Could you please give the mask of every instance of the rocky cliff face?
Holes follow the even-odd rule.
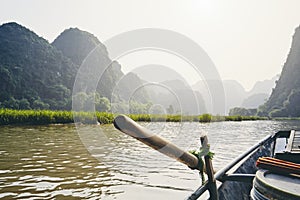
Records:
[[[100,51],[103,55],[104,56],[108,56],[108,54],[106,48],[95,36],[90,33],[81,30],[77,28],[69,28],[64,31],[53,41],[52,45],[56,47],[58,49],[63,52],[64,55],[68,57],[76,64],[80,66],[82,62],[93,49],[97,46]]]
[[[55,48],[44,39],[40,37],[28,29],[16,23],[8,23],[0,26],[0,107],[19,109],[70,109],[70,95],[74,80],[72,74],[76,74],[76,70],[74,64]]]
[[[270,97],[266,103],[260,109],[260,115],[269,115],[273,117],[285,116],[286,117],[290,116],[293,117],[299,117],[300,115],[300,55],[300,26],[295,31],[292,42],[291,48],[286,61],[283,67],[279,80],[278,80],[274,89]]]
[[[78,90],[88,93],[96,91],[102,96],[106,97],[110,99],[114,88],[118,80],[124,75],[121,70],[121,66],[116,62],[111,60],[108,55],[106,48],[94,35],[85,31],[80,30],[77,28],[71,28],[64,31],[56,38],[52,44],[74,63],[75,63],[77,69],[81,76],[79,76],[85,80],[81,80],[82,85]]]
[[[92,34],[77,28],[71,28],[64,31],[50,44],[49,42],[23,26],[13,22],[1,25],[0,28],[0,108],[27,109],[43,109],[70,110],[72,104],[71,97],[75,80],[81,82],[74,94],[80,93],[80,95],[87,96],[97,93],[97,95],[106,98],[105,102],[111,99],[114,90],[119,80],[124,76],[119,63],[110,59],[105,46]],[[134,77],[134,81],[125,81],[122,85],[126,88],[136,87],[136,85],[141,85],[142,81],[138,77]],[[147,103],[145,91],[143,91],[143,97],[137,99]],[[121,97],[117,96],[117,101],[125,101]],[[130,85],[135,82],[134,86]]]

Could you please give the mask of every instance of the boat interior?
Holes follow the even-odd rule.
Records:
[[[293,130],[289,131],[280,131],[267,137],[252,147],[247,151],[214,175],[214,179],[208,181],[187,198],[190,200],[195,199],[251,199],[255,200],[284,199],[300,199],[300,131]],[[215,186],[217,189],[217,194],[214,194],[214,189],[210,188]]]

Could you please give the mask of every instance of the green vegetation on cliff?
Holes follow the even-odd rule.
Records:
[[[0,26],[0,107],[19,109],[71,109],[71,103],[70,99],[71,89],[74,81],[74,77],[69,74],[75,74],[74,65],[70,60],[63,56],[63,54],[45,40],[26,28],[16,23],[10,23]]]
[[[259,108],[258,115],[268,115],[271,117],[300,117],[300,78],[299,80],[300,74],[300,26],[295,31],[292,42],[291,48],[286,61],[284,65],[279,79],[276,83],[276,87],[274,88],[270,97],[264,105]]]
[[[52,44],[47,41],[28,29],[16,23],[8,23],[0,26],[0,108],[18,109],[57,110],[72,110],[72,100],[76,98],[76,110],[90,111],[94,109],[105,112],[111,110],[111,103],[118,104],[117,108],[125,110],[123,101],[127,101],[118,93],[113,97],[115,88],[120,88],[125,93],[131,94],[129,88],[135,88],[143,83],[136,75],[134,81],[120,81],[125,77],[119,64],[109,58],[106,48],[95,36],[87,32],[74,28],[67,29],[56,38]],[[147,103],[147,96],[146,91],[141,90],[134,102],[142,105]],[[77,88],[73,88],[76,75],[81,83]],[[119,81],[122,83],[120,87],[116,87]],[[110,102],[113,98],[114,102]]]
[[[103,97],[111,99],[114,87],[124,74],[121,70],[121,66],[117,62],[113,61],[109,58],[108,53],[105,46],[93,35],[85,31],[82,31],[77,28],[71,28],[64,31],[56,38],[52,44],[55,48],[62,52],[62,54],[70,59],[74,64],[76,69],[76,73],[72,75],[75,77],[77,72],[85,79],[82,83],[86,83],[79,88],[75,88],[80,92],[85,91],[87,94],[96,92]],[[77,73],[77,78],[79,77]]]

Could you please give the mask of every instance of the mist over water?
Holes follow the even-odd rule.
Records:
[[[93,140],[94,146],[86,146],[82,144],[82,132],[79,138],[75,125],[53,125],[49,126],[0,126],[0,198],[7,199],[15,198],[36,199],[124,199],[183,199],[195,190],[200,184],[198,173],[181,164],[174,161],[147,147],[143,144],[115,130],[111,124],[102,127],[107,141],[104,145],[100,140],[98,146],[96,139],[100,137],[97,126],[82,126],[87,136],[84,140]],[[186,150],[199,148],[199,138],[202,133],[207,133],[212,152],[216,153],[213,160],[214,168],[218,170],[258,141],[266,136],[279,130],[299,129],[300,125],[299,121],[253,121],[249,122],[187,123],[140,123],[143,125]]]

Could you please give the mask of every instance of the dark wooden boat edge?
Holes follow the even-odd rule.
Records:
[[[250,192],[253,188],[253,182],[255,175],[258,170],[255,164],[259,157],[275,157],[275,150],[276,142],[278,138],[289,138],[290,134],[295,130],[287,130],[285,131],[279,131],[273,134],[267,136],[263,139],[254,145],[245,152],[239,156],[215,174],[215,179],[220,183],[218,187],[218,199],[238,200],[245,199],[250,199]],[[205,184],[201,186],[193,193],[186,199],[190,200],[195,200],[201,197],[209,189],[207,181]],[[208,199],[212,199],[211,197]]]

